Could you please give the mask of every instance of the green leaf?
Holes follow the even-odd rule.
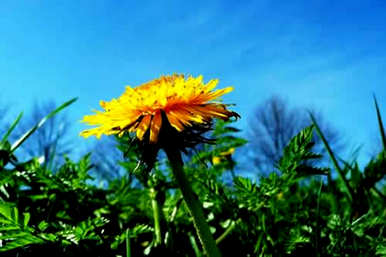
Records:
[[[250,180],[251,179],[241,177],[237,177],[234,179],[234,183],[236,187],[237,188],[242,191],[253,192],[255,192],[257,189],[256,185]]]
[[[379,127],[379,128],[381,135],[383,146],[383,148],[386,152],[386,137],[384,128],[380,112],[379,108],[375,95],[374,96],[374,101],[377,114],[378,121]]]
[[[47,229],[49,225],[46,221],[43,221],[39,223],[38,226],[39,230],[42,231],[46,230]]]
[[[11,210],[11,215],[12,219],[15,223],[16,224],[20,224],[19,221],[19,212],[17,208],[15,207],[14,206]]]
[[[297,177],[304,177],[316,175],[328,175],[329,171],[329,168],[324,168],[314,167],[306,165],[299,165],[296,171],[297,175]]]
[[[376,248],[376,255],[381,256],[386,256],[386,244],[384,241],[383,244],[378,245]]]
[[[16,119],[8,130],[3,137],[1,141],[2,145],[3,144],[7,141],[9,136],[19,122],[23,114],[23,112],[21,112],[17,117]]]
[[[151,232],[153,231],[153,228],[148,225],[144,224],[140,224],[134,227],[134,228],[130,230],[130,237],[136,237],[141,234]]]
[[[9,220],[13,220],[12,217],[12,206],[8,203],[4,202],[0,202],[0,215],[4,217],[5,219]]]
[[[293,175],[296,175],[296,177],[300,177],[314,175],[324,175],[328,174],[328,169],[324,168],[319,168],[310,166],[306,164],[306,161],[319,159],[322,155],[311,152],[312,147],[314,146],[314,142],[312,140],[313,136],[313,132],[314,126],[312,125],[307,127],[300,131],[297,135],[293,137],[285,148],[284,147],[283,155],[279,161],[278,168],[281,172]]]
[[[7,233],[6,235],[2,235],[0,236],[0,240],[3,239],[7,240],[5,244],[1,247],[0,248],[0,252],[8,251],[14,249],[26,246],[26,245],[35,244],[40,244],[44,242],[43,240],[27,232],[19,231],[18,231],[11,233]]]
[[[27,227],[30,219],[30,213],[25,213],[21,216],[19,216],[19,210],[11,204],[4,202],[0,202],[0,231],[3,233],[0,233],[0,240],[5,240],[0,250],[1,251],[6,251],[32,244],[43,243],[44,240],[32,234],[33,228]]]
[[[28,213],[23,213],[23,227],[27,227],[28,224],[30,219],[30,214]]]

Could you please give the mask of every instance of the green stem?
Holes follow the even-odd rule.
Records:
[[[183,196],[185,202],[192,217],[195,228],[201,243],[205,252],[208,257],[220,257],[221,255],[219,250],[217,247],[205,218],[201,203],[198,198],[193,191],[183,170],[183,163],[180,151],[176,149],[171,148],[167,148],[165,151],[167,155],[171,165],[173,174],[179,186]]]
[[[188,233],[190,234],[188,234],[190,242],[195,253],[195,256],[198,257],[202,257],[202,254],[198,246],[197,245],[196,238],[195,240],[194,234],[193,236],[191,232]]]
[[[176,203],[175,207],[174,207],[172,212],[170,216],[169,222],[168,223],[172,224],[174,221],[177,215],[178,210],[183,200],[182,196],[180,195],[177,197],[179,198]],[[165,233],[165,245],[170,248],[172,248],[172,243],[173,245],[172,238],[172,231],[169,226],[168,230],[169,231]]]
[[[131,249],[130,240],[129,235],[130,237],[129,230],[130,229],[126,229],[125,235],[126,249],[126,257],[131,257]]]
[[[153,212],[154,223],[155,237],[155,245],[161,245],[162,241],[161,226],[161,212],[158,201],[157,200],[157,192],[154,188],[150,188],[150,192]]]
[[[218,244],[224,240],[234,229],[236,226],[236,222],[234,221],[232,221],[229,227],[225,230],[223,234],[219,236],[216,240],[217,245]]]

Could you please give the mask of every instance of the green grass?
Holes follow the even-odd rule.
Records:
[[[231,123],[218,122],[213,132],[218,141],[212,145],[203,145],[186,159],[184,171],[204,208],[204,213],[212,233],[223,256],[386,256],[385,223],[385,189],[386,153],[384,149],[362,169],[354,162],[338,161],[314,118],[313,124],[299,132],[288,144],[277,166],[277,171],[255,181],[242,176],[243,172],[250,172],[253,168],[252,163],[249,170],[238,170],[239,176],[233,176],[236,160],[229,156],[214,165],[211,159],[232,148],[240,148],[247,142],[238,136]],[[97,187],[88,173],[92,166],[89,153],[76,162],[67,158],[64,163],[55,173],[40,164],[37,158],[18,160],[16,149],[49,118],[73,102],[72,100],[55,110],[15,142],[9,142],[9,137],[20,119],[21,114],[3,136],[0,147],[0,256],[38,256],[48,254],[62,256],[203,256],[203,252],[191,218],[178,190],[168,163],[161,155],[152,171],[136,168],[137,152],[134,146],[128,147],[128,135],[118,140],[127,160],[120,164],[128,170],[125,175],[110,182],[107,188]],[[322,138],[333,165],[324,167],[315,167],[312,161],[322,157],[313,151],[312,135],[315,131]],[[385,134],[378,104],[375,100],[380,134],[385,145]],[[155,230],[153,213],[158,213]],[[151,206],[157,206],[158,210],[154,212]]]

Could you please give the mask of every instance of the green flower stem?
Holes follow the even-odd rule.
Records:
[[[126,250],[126,257],[131,257],[131,252],[130,237],[129,229],[126,229],[125,234]]]
[[[183,196],[185,202],[192,217],[195,228],[201,243],[205,252],[208,257],[220,257],[221,255],[219,250],[207,224],[201,204],[198,198],[193,191],[183,170],[183,163],[180,151],[176,149],[169,148],[165,150],[171,165],[173,174],[179,186]]]
[[[150,188],[150,193],[153,212],[154,223],[155,237],[155,243],[156,245],[160,245],[162,242],[161,223],[161,210],[159,206],[159,204],[157,200],[157,192],[154,188]]]
[[[191,245],[195,253],[195,256],[198,257],[202,257],[203,255],[197,244],[196,239],[192,233],[190,231],[188,234]]]
[[[183,200],[182,196],[180,195],[179,194],[175,207],[174,207],[172,212],[170,216],[169,223],[173,223],[177,215],[178,210]],[[165,233],[165,245],[170,248],[172,248],[172,243],[173,245],[172,239],[172,235],[171,237],[172,232],[169,226],[168,232]]]

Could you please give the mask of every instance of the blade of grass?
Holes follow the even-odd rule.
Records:
[[[358,223],[363,222],[361,221],[365,219],[372,214],[370,210],[369,212],[365,213],[365,214],[358,218],[354,221],[351,223],[351,227],[353,227],[357,225]]]
[[[78,99],[76,98],[74,98],[66,102],[44,117],[33,127],[24,134],[11,146],[11,150],[10,152],[12,153],[29,137],[39,128],[49,119],[51,118],[59,112],[73,103]]]
[[[126,257],[131,257],[131,251],[130,238],[129,229],[126,229],[125,233],[125,237],[126,251]]]
[[[373,95],[375,106],[377,114],[377,115],[379,126],[380,131],[382,140],[383,148],[385,151],[386,149],[386,139],[385,132],[381,116],[379,108],[375,95]]]
[[[350,186],[348,181],[344,174],[343,170],[341,169],[335,156],[327,141],[322,132],[316,121],[315,117],[310,112],[309,114],[311,119],[315,127],[316,131],[318,135],[321,139],[332,161],[334,166],[344,183],[344,185],[348,193],[349,200],[352,202],[353,200],[354,193],[351,187]]]
[[[9,136],[19,122],[22,116],[23,116],[23,112],[21,112],[17,117],[16,119],[8,130],[3,137],[1,141],[2,144],[4,144],[7,140]]]
[[[195,253],[195,256],[198,257],[202,257],[202,254],[198,246],[195,238],[193,234],[189,232],[188,234],[191,245]]]
[[[323,180],[321,177],[320,182],[320,186],[318,191],[317,200],[317,208],[316,213],[317,211],[316,224],[316,228],[315,235],[316,233],[315,248],[315,256],[320,256],[319,242],[321,237],[320,232],[320,202],[321,194],[323,186]]]
[[[180,194],[178,197],[178,199],[175,205],[175,206],[172,211],[171,216],[170,214],[169,224],[173,224],[177,215],[178,209],[179,209],[182,202],[183,202],[183,198]],[[168,227],[168,231],[165,233],[165,237],[164,242],[165,240],[165,245],[170,246],[172,243],[172,235],[171,237],[172,232],[170,228],[171,227]]]

